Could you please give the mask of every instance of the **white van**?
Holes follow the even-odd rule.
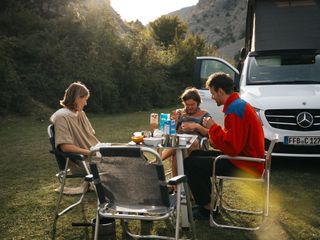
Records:
[[[204,84],[209,75],[215,72],[221,71],[229,73],[235,82],[235,87],[242,98],[254,107],[263,125],[267,148],[275,132],[279,135],[279,141],[273,155],[288,157],[320,157],[320,24],[320,1],[316,0],[283,1],[249,0],[248,4],[246,42],[245,50],[241,53],[245,60],[241,64],[241,73],[230,64],[222,59],[213,57],[198,57],[196,62],[194,83],[199,90],[203,99],[202,108],[209,110],[215,120],[221,123],[223,118],[221,109],[211,109],[216,103],[210,99],[210,92],[204,88]]]

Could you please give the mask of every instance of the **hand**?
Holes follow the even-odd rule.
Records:
[[[203,123],[202,123],[205,128],[210,129],[211,127],[212,126],[217,123],[210,117],[206,117],[203,119]]]
[[[180,110],[178,109],[177,109],[173,111],[172,112],[170,116],[170,119],[173,120],[175,120],[177,123],[179,119],[179,117],[181,114]]]
[[[181,129],[184,131],[193,131],[197,130],[198,124],[193,122],[183,122],[181,125]]]

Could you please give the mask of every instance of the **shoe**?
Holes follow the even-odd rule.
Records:
[[[193,207],[192,212],[194,221],[195,220],[209,220],[210,212],[211,211],[200,206],[195,206],[197,207]]]
[[[63,192],[64,195],[79,195],[83,194],[83,193],[88,191],[88,183],[86,182],[84,182],[80,185],[82,186],[76,187],[64,187]],[[55,188],[55,192],[61,193],[60,192],[61,188],[60,187],[56,189]]]

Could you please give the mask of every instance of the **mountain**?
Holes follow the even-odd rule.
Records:
[[[247,0],[199,0],[198,4],[194,6],[184,8],[167,15],[175,15],[187,23],[190,31],[195,34],[203,35],[208,43],[218,48],[218,51],[222,57],[233,59],[234,57],[244,45],[246,9]]]

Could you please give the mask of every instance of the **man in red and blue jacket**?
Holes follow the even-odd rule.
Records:
[[[224,120],[224,129],[220,126],[211,118],[205,118],[202,125],[209,129],[209,133],[210,141],[213,147],[220,150],[224,154],[232,156],[247,156],[260,158],[264,158],[264,137],[262,125],[255,111],[251,105],[240,98],[238,94],[233,91],[233,80],[225,73],[220,72],[211,75],[206,82],[206,86],[211,92],[212,98],[219,106],[224,105],[223,110],[225,115]],[[196,202],[199,206],[193,210],[194,219],[208,219],[210,213],[211,191],[211,182],[213,159],[220,153],[213,151],[203,151],[194,151],[184,162],[185,173],[188,178],[188,182]],[[247,174],[255,176],[261,175],[263,171],[263,163],[233,160],[226,160],[222,161],[218,161],[216,165],[216,174],[225,176],[237,174]]]

